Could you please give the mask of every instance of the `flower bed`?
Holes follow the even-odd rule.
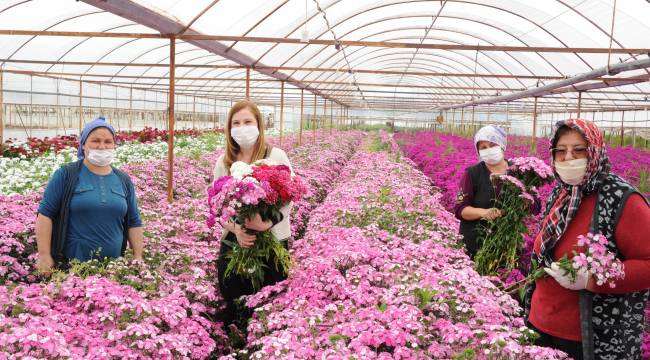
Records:
[[[517,315],[520,310],[516,302],[474,271],[469,260],[457,246],[456,219],[440,205],[440,194],[434,193],[427,179],[410,160],[398,161],[400,155],[384,151],[394,147],[385,138],[371,146],[380,152],[359,151],[341,172],[342,176],[321,205],[313,211],[305,237],[295,243],[293,251],[296,267],[289,279],[248,298],[247,305],[256,309],[249,328],[249,346],[237,354],[231,354],[227,358],[244,357],[269,359],[310,358],[414,359],[419,358],[562,358],[560,352],[528,345],[531,334]]]
[[[459,182],[466,168],[478,162],[478,157],[473,145],[473,140],[455,135],[427,132],[422,132],[413,134],[399,133],[395,137],[404,151],[430,179],[434,186],[438,187],[442,194],[442,201],[449,210],[453,207],[459,186]],[[636,186],[644,193],[646,197],[650,197],[650,182],[647,175],[650,170],[650,153],[629,147],[617,148],[608,147],[608,152],[613,172],[622,176]],[[528,234],[524,236],[524,247],[521,252],[519,270],[504,275],[503,280],[506,286],[516,283],[522,279],[529,266],[533,245],[533,236],[537,234],[542,215],[541,213],[526,224],[530,230]],[[529,137],[509,137],[509,143],[505,158],[511,158],[521,156],[535,156],[550,164],[550,143],[548,139],[538,139],[537,151],[532,154]],[[650,359],[650,315],[648,319],[645,336],[644,353],[646,357]],[[553,183],[539,188],[543,209],[549,196]]]
[[[205,358],[230,351],[226,335],[215,317],[222,305],[216,286],[215,262],[218,252],[218,245],[206,225],[206,192],[219,151],[195,157],[179,157],[175,164],[176,183],[175,202],[169,205],[166,200],[166,160],[154,160],[125,165],[121,169],[130,173],[135,184],[145,229],[145,265],[133,264],[129,257],[109,262],[90,262],[74,265],[70,274],[57,274],[53,282],[33,283],[39,279],[30,275],[33,270],[35,241],[33,218],[41,195],[36,192],[26,195],[0,195],[2,240],[0,270],[5,270],[1,278],[0,294],[2,310],[0,314],[0,354],[54,358],[120,357],[145,358],[175,358],[180,357]],[[335,144],[327,142],[324,133],[315,143],[287,151],[297,174],[310,176],[308,197],[294,205],[294,232],[301,233],[309,213],[333,183],[363,135],[359,133],[342,133]]]

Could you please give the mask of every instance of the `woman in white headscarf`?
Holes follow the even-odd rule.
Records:
[[[476,227],[483,221],[490,221],[502,216],[501,210],[494,208],[495,201],[499,188],[495,189],[490,181],[490,174],[505,174],[509,165],[504,156],[507,143],[506,134],[503,129],[490,125],[482,128],[475,134],[474,143],[479,159],[478,163],[466,169],[460,183],[454,211],[456,216],[461,222],[459,231],[463,238],[469,256],[473,259],[480,247],[476,238]]]

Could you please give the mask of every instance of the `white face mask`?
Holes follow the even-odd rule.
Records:
[[[91,164],[98,166],[106,166],[111,164],[115,157],[115,149],[106,149],[102,150],[96,149],[91,149],[88,155],[88,159]]]
[[[231,128],[231,135],[237,144],[242,148],[248,148],[252,147],[256,143],[259,136],[259,131],[257,126],[242,126],[242,127]]]
[[[480,159],[486,163],[490,165],[495,165],[502,161],[504,156],[503,151],[499,146],[495,146],[490,148],[481,150],[479,152]]]
[[[563,182],[569,185],[577,185],[581,184],[585,176],[588,162],[586,158],[581,159],[577,159],[559,162],[554,162],[555,168],[556,171]]]

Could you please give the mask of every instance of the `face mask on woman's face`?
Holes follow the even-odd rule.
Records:
[[[111,164],[115,157],[115,149],[105,149],[101,150],[97,149],[91,149],[88,155],[88,159],[91,164],[98,166],[106,166]]]
[[[247,126],[237,127],[231,129],[231,135],[237,144],[242,148],[248,148],[252,147],[256,143],[259,136],[259,131],[256,125],[251,126]]]
[[[490,165],[495,165],[499,163],[499,162],[503,160],[503,152],[500,146],[495,146],[490,148],[481,150],[479,151],[480,159],[486,163]]]
[[[554,162],[555,168],[556,171],[563,182],[569,185],[577,185],[581,184],[585,176],[588,162],[586,158],[577,159],[559,162]]]

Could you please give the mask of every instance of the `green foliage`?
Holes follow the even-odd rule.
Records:
[[[85,279],[90,276],[100,276],[109,278],[122,285],[130,286],[137,290],[153,296],[157,294],[162,281],[162,277],[156,269],[160,267],[165,257],[162,253],[145,253],[144,259],[145,263],[134,262],[131,256],[122,257],[117,259],[107,258],[100,259],[96,258],[85,262],[74,260],[70,261],[70,267],[69,274],[73,274]],[[53,281],[59,282],[65,279],[65,276],[53,277]]]
[[[434,289],[421,289],[419,288],[414,290],[414,294],[417,298],[419,302],[419,309],[423,309],[429,305],[432,301],[434,297],[438,294],[438,291]]]
[[[372,140],[368,146],[368,150],[372,152],[390,152],[390,143],[388,143],[382,142],[380,138],[376,136]]]
[[[476,350],[469,348],[465,350],[461,353],[452,355],[451,359],[456,360],[469,360],[478,359],[477,355]]]
[[[351,338],[345,335],[337,334],[333,334],[335,335],[330,335],[329,339],[332,344],[334,344],[339,341],[343,341],[347,344],[346,345],[350,342]]]
[[[644,194],[650,193],[650,174],[648,169],[646,168],[645,168],[640,170],[639,175],[639,191]]]

